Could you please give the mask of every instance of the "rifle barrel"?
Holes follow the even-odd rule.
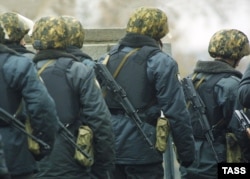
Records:
[[[0,108],[0,119],[7,123],[8,124],[9,124],[15,127],[24,133],[29,137],[33,139],[35,141],[41,145],[46,149],[50,149],[50,146],[48,144],[34,136],[34,135],[28,133],[25,129],[25,127],[23,123],[10,114],[6,111],[4,109]]]
[[[199,116],[199,121],[203,131],[204,131],[205,135],[206,138],[212,149],[216,160],[219,162],[218,156],[214,148],[213,141],[214,141],[214,137],[205,112],[205,106],[201,98],[196,91],[191,78],[187,77],[182,79],[182,84],[185,96],[187,100],[191,101],[192,104],[195,111],[196,110],[198,112]]]

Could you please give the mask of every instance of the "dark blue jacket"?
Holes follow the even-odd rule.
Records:
[[[1,91],[0,98],[5,100],[12,99],[14,101],[8,101],[0,100],[0,106],[11,114],[15,113],[22,99],[24,100],[26,109],[30,117],[34,135],[45,142],[49,144],[53,147],[57,125],[57,117],[55,107],[55,103],[49,95],[45,87],[38,77],[37,72],[32,61],[1,45],[0,58],[4,62],[0,68]],[[8,125],[0,126],[0,134],[2,135],[7,165],[9,170],[12,175],[19,175],[31,173],[37,170],[36,166],[36,162],[33,156],[27,146],[27,135],[15,128]],[[6,97],[6,94],[11,95]],[[11,103],[15,102],[15,104]]]
[[[42,72],[41,76],[48,90],[55,101],[57,106],[57,111],[61,122],[73,124],[68,128],[73,134],[77,134],[79,124],[84,124],[89,126],[93,131],[94,161],[94,167],[98,168],[100,173],[103,173],[114,168],[114,151],[113,147],[114,139],[113,132],[110,120],[111,116],[102,95],[101,91],[95,78],[95,74],[93,69],[86,66],[73,57],[69,54],[67,54],[63,51],[58,52],[59,56],[55,56],[56,50],[51,50],[49,51],[45,50],[40,52],[35,56],[34,60],[39,70],[50,58],[46,55],[55,55],[53,59],[57,59]],[[54,149],[49,157],[42,160],[39,164],[41,168],[37,176],[39,178],[57,178],[64,179],[72,178],[70,179],[89,178],[91,167],[85,167],[79,164],[74,158],[75,148],[59,134],[56,140]],[[58,64],[70,62],[66,67],[59,68]]]
[[[155,144],[155,126],[157,118],[160,114],[160,110],[162,110],[164,114],[170,121],[171,130],[174,142],[176,146],[178,156],[181,162],[192,162],[194,159],[194,139],[192,134],[192,130],[190,122],[190,117],[185,104],[184,95],[178,76],[179,75],[178,66],[175,60],[167,54],[161,51],[159,51],[146,59],[146,63],[144,71],[145,72],[144,81],[147,79],[147,89],[142,89],[133,94],[135,99],[136,98],[145,92],[142,90],[154,89],[154,93],[151,93],[156,101],[151,104],[149,104],[150,108],[145,115],[141,115],[142,121],[150,120],[148,116],[151,116],[151,123],[145,122],[142,127],[147,136],[149,137],[153,144]],[[115,132],[116,164],[147,164],[151,163],[162,162],[163,157],[162,154],[155,149],[150,149],[144,139],[135,125],[133,120],[123,113],[112,113],[111,109],[113,127]],[[128,53],[135,48],[146,46],[151,46],[158,47],[156,41],[146,36],[132,37],[128,33],[118,44],[122,46],[121,53]],[[140,88],[140,86],[145,86],[145,84],[136,83],[132,80],[138,79],[130,76],[129,74],[134,72],[129,70],[138,70],[134,68],[129,68],[120,73],[119,75],[129,76],[124,83],[131,83],[133,88]],[[127,59],[127,61],[138,60],[132,57]],[[116,60],[111,55],[110,60]],[[129,99],[133,101],[132,94]],[[118,82],[122,86],[123,82]],[[99,61],[103,61],[102,57]],[[146,99],[149,96],[145,96]]]

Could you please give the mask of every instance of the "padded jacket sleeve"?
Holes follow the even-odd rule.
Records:
[[[190,116],[186,107],[183,89],[179,80],[179,75],[178,66],[176,62],[168,55],[162,52],[160,52],[150,58],[148,62],[148,66],[147,71],[149,80],[155,82],[155,88],[157,92],[157,98],[160,106],[163,111],[165,116],[170,120],[170,125],[174,142],[177,150],[178,157],[181,163],[189,163],[193,162],[195,155],[194,138],[192,134],[192,129],[190,121]]]
[[[82,106],[81,114],[81,118],[84,123],[88,124],[93,131],[94,135],[95,164],[94,165],[106,170],[114,167],[115,154],[114,149],[114,136],[112,127],[110,119],[111,115],[109,111],[103,98],[102,93],[99,87],[99,85],[95,77],[94,69],[88,67],[83,64],[76,65],[80,63],[74,63],[71,68],[67,75],[73,86],[78,87],[79,92],[80,96],[80,102]]]
[[[216,85],[215,86],[215,94],[217,94],[216,98],[217,100],[217,102],[221,108],[223,112],[223,118],[226,122],[227,125],[230,121],[233,115],[233,110],[231,109],[234,109],[236,102],[238,89],[239,87],[239,80],[241,79],[231,76],[229,77],[220,79]]]
[[[9,60],[4,64],[4,70],[5,78],[10,87],[15,89],[21,91],[25,105],[27,111],[31,119],[31,125],[33,130],[33,134],[38,138],[49,144],[52,148],[53,146],[57,129],[57,121],[58,119],[55,108],[55,104],[53,100],[48,93],[45,87],[38,77],[37,72],[32,61],[24,57],[20,56],[11,56]]]

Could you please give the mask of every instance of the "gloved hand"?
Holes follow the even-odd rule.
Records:
[[[36,154],[36,153],[33,155],[36,161],[38,161],[45,157],[46,156],[48,156],[51,152],[54,145],[54,140],[50,140],[50,136],[49,138],[46,133],[41,131],[39,133],[37,130],[36,134],[34,131],[33,135],[37,137],[39,139],[45,143],[43,144],[39,143],[39,154]]]
[[[40,147],[40,152],[41,153],[37,154],[32,153],[34,158],[35,158],[36,161],[40,161],[42,159],[46,156],[48,156],[51,152],[52,148],[51,150],[51,147],[48,148],[41,145],[39,145]]]

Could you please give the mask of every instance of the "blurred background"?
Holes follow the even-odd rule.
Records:
[[[188,74],[192,71],[197,60],[211,60],[208,54],[207,49],[210,37],[217,31],[223,28],[233,28],[241,30],[243,32],[250,38],[250,0],[244,0],[173,0],[125,0],[54,0],[0,0],[0,13],[8,11],[13,11],[25,16],[34,21],[43,16],[50,15],[69,15],[77,17],[82,23],[85,28],[110,28],[114,27],[125,28],[130,14],[135,8],[142,6],[153,6],[162,9],[167,15],[169,19],[170,33],[162,40],[165,42],[171,43],[171,49],[172,55],[179,65],[180,73],[182,77]],[[237,69],[243,72],[250,61],[250,57],[245,57]]]

